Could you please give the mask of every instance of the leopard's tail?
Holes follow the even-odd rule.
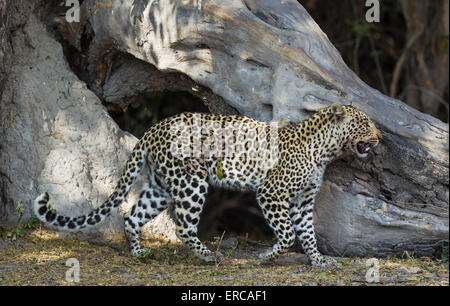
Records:
[[[76,230],[91,226],[97,225],[103,221],[111,214],[112,210],[116,209],[123,202],[139,173],[144,166],[147,154],[147,147],[143,137],[135,146],[127,162],[121,178],[118,183],[114,191],[102,205],[92,211],[88,214],[72,217],[63,215],[56,211],[49,203],[49,194],[45,192],[36,198],[33,205],[34,212],[39,219],[48,225],[67,230]]]

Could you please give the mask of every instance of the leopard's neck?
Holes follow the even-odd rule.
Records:
[[[289,146],[296,148],[296,151],[305,153],[308,159],[312,160],[317,164],[322,164],[324,165],[341,155],[345,144],[345,136],[336,121],[333,114],[328,113],[318,112],[309,119],[283,129],[285,134],[283,138],[289,142]],[[293,139],[289,139],[288,133],[292,133],[295,135]]]

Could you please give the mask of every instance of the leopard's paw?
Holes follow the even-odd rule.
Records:
[[[145,258],[150,253],[150,249],[146,248],[140,248],[138,249],[134,249],[131,251],[131,255],[135,257]]]
[[[331,268],[337,266],[338,264],[337,260],[335,258],[328,256],[324,256],[323,255],[319,256],[315,257],[317,258],[311,259],[311,265],[324,268]]]
[[[273,249],[268,249],[267,251],[260,253],[258,257],[260,258],[258,259],[265,260],[270,260],[275,258],[276,257],[277,257],[274,253]]]
[[[209,252],[205,254],[195,254],[198,258],[206,262],[219,262],[223,261],[224,257],[220,252]]]

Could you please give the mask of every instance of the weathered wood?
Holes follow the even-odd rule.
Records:
[[[286,119],[295,122],[308,118],[310,112],[332,103],[351,104],[367,113],[383,132],[383,142],[377,147],[371,160],[364,162],[348,157],[334,163],[327,171],[324,185],[316,205],[317,229],[320,247],[325,253],[363,256],[397,254],[411,249],[420,254],[431,254],[440,240],[448,240],[448,166],[448,126],[439,120],[414,110],[402,102],[385,96],[362,81],[347,67],[340,55],[304,8],[295,1],[248,0],[240,1],[180,1],[125,0],[121,1],[105,1],[106,5],[95,5],[98,1],[83,1],[80,23],[59,22],[60,34],[87,60],[82,64],[86,70],[85,80],[99,97],[122,108],[133,102],[139,94],[163,88],[187,90],[201,97],[214,110],[220,112],[236,112],[265,121]]]

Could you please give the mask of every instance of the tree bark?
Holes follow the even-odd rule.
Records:
[[[366,112],[381,129],[384,137],[370,161],[363,162],[348,156],[332,164],[327,170],[323,187],[318,197],[315,212],[319,248],[326,254],[366,256],[400,254],[407,250],[420,255],[429,255],[435,252],[441,241],[448,240],[448,138],[448,126],[439,120],[415,110],[398,100],[387,97],[363,82],[345,64],[340,55],[304,8],[295,1],[246,0],[242,1],[154,1],[140,0],[106,1],[83,1],[80,23],[68,23],[62,18],[54,19],[70,62],[75,64],[79,76],[99,98],[117,107],[125,108],[143,93],[164,89],[184,90],[202,98],[213,112],[242,114],[264,121],[287,119],[296,122],[308,118],[311,112],[333,103],[350,104]],[[2,216],[7,215],[20,191],[27,190],[27,204],[44,188],[55,194],[55,207],[70,189],[72,195],[65,207],[59,205],[58,210],[75,209],[70,203],[81,203],[85,197],[100,205],[120,173],[125,154],[135,140],[115,127],[110,118],[97,116],[103,111],[98,99],[79,83],[87,99],[78,94],[65,97],[61,94],[39,101],[28,98],[33,92],[28,86],[26,73],[17,68],[14,73],[21,76],[22,86],[9,84],[18,91],[22,106],[31,103],[37,110],[29,110],[39,124],[21,123],[10,118],[3,129],[6,147],[0,170],[9,178],[1,177],[4,193]],[[23,163],[13,167],[16,150],[23,151],[15,141],[17,125],[21,131],[29,129],[35,136],[25,144],[33,153],[23,157]],[[32,163],[33,187],[28,191],[27,180],[18,182],[11,179],[15,171],[22,172],[28,163]],[[25,30],[45,39],[46,44],[60,49],[35,19],[35,24]],[[58,116],[61,112],[68,118],[79,118],[74,124],[62,124]],[[74,82],[77,78],[61,64],[58,71]],[[22,59],[23,68],[30,64],[45,65],[38,59]],[[3,95],[1,115],[6,117],[5,105],[15,105]],[[40,13],[48,25],[52,26],[48,7]],[[33,52],[43,56],[42,42],[36,41]],[[54,87],[56,93],[66,92],[68,84]],[[117,230],[117,218],[108,225],[111,231]],[[90,166],[75,167],[80,157]],[[50,59],[62,62],[62,51]],[[58,82],[49,71],[48,82]],[[63,155],[73,156],[62,163],[59,158]],[[58,176],[48,169],[60,169]],[[59,145],[65,148],[63,154],[57,150]],[[83,194],[79,195],[80,187],[75,184],[83,185]],[[73,149],[79,154],[69,155]],[[108,161],[118,162],[114,167]],[[121,139],[126,136],[126,145]]]

